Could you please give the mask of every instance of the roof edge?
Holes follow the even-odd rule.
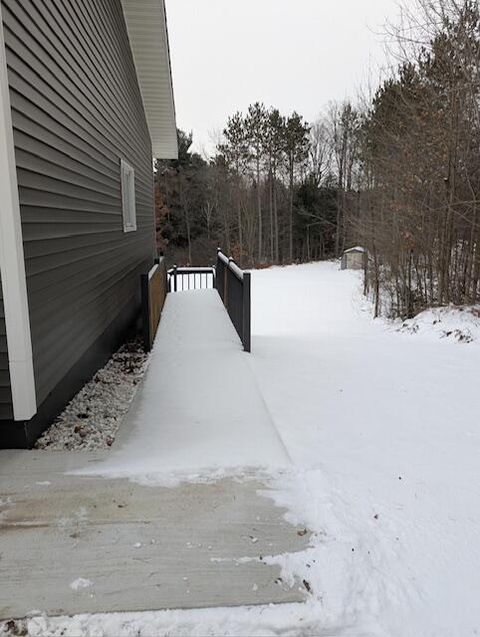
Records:
[[[151,139],[153,157],[160,159],[178,159],[178,149],[175,102],[173,88],[173,78],[165,0],[121,0],[129,40]]]

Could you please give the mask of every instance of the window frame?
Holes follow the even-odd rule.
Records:
[[[123,159],[120,160],[121,184],[122,212],[123,226],[123,233],[135,232],[137,230],[136,209],[135,180],[135,172],[133,167]]]

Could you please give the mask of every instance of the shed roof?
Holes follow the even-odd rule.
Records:
[[[178,157],[178,149],[174,100],[165,4],[165,0],[122,0],[122,4],[139,83],[152,142],[152,152],[154,157],[164,159],[174,159]]]
[[[366,249],[360,246],[356,246],[354,247],[353,247],[344,251],[344,254],[355,252],[364,253]]]

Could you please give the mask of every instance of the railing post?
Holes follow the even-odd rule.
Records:
[[[220,256],[221,249],[217,247],[217,256],[215,268],[214,284],[214,288],[216,288],[219,293],[220,296],[222,296],[222,291],[218,289],[219,278],[219,274],[221,266]]]
[[[228,311],[230,310],[229,301],[229,283],[230,269],[229,267],[230,259],[228,259],[228,266],[223,263],[224,271],[224,304]]]
[[[243,344],[246,352],[251,352],[251,274],[245,272],[243,276]]]
[[[142,308],[142,316],[143,338],[144,350],[148,353],[151,349],[150,304],[149,283],[149,278],[148,274],[141,274],[141,286]]]
[[[220,295],[221,295],[221,291],[219,290],[218,289],[217,284],[218,286],[218,274],[222,265],[220,258],[221,248],[219,247],[218,246],[217,251],[216,267],[215,269],[216,275],[216,279],[214,287],[217,287],[217,290],[218,290]]]
[[[174,292],[177,292],[177,272],[178,266],[175,264],[174,263],[173,270],[174,289]]]

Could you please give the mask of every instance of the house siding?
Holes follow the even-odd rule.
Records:
[[[148,269],[153,260],[155,249],[153,185],[151,144],[120,0],[1,0],[11,101],[33,348],[37,402],[41,405],[78,362],[108,331],[109,326],[121,315],[126,328],[138,311],[140,302],[140,274]],[[137,232],[123,233],[120,173],[120,159],[126,160],[135,170]],[[0,318],[0,377],[3,383],[2,322]]]

